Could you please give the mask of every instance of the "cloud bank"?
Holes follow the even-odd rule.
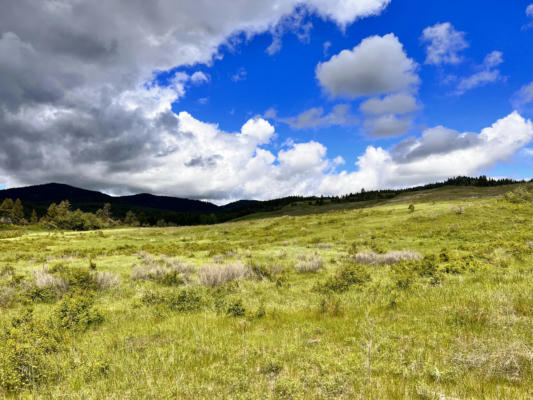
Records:
[[[343,159],[328,154],[327,147],[316,141],[290,143],[280,148],[271,145],[276,137],[275,127],[263,117],[252,117],[236,132],[225,132],[217,124],[200,121],[186,111],[172,112],[191,85],[209,84],[210,76],[200,70],[174,74],[166,87],[154,83],[154,73],[184,66],[208,65],[221,55],[221,46],[235,47],[241,40],[270,31],[299,7],[335,23],[342,29],[355,20],[382,12],[390,0],[276,0],[269,2],[254,0],[244,2],[195,0],[174,1],[160,0],[156,6],[140,0],[109,0],[104,3],[80,1],[69,2],[20,0],[3,4],[0,22],[0,181],[10,186],[57,181],[116,193],[145,192],[214,200],[220,202],[242,198],[268,198],[296,194],[341,194],[358,190],[419,184],[457,174],[473,174],[511,156],[533,137],[533,125],[515,112],[477,134],[456,132],[440,127],[425,131],[421,137],[408,139],[390,149],[370,146],[358,158],[355,172],[342,171]],[[418,105],[415,96],[419,81],[416,62],[408,56],[395,34],[368,37],[352,49],[345,50],[316,67],[317,80],[331,97],[364,98],[361,110],[365,118],[364,124],[376,136],[388,136],[405,132]],[[346,124],[351,115],[344,104],[327,113],[317,108],[290,121],[296,127]],[[499,58],[493,57],[485,61],[494,70]]]

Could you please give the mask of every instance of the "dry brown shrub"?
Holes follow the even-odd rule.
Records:
[[[105,271],[98,271],[92,274],[95,280],[99,289],[104,290],[119,287],[121,282],[121,280],[119,276],[115,274]]]
[[[420,259],[423,257],[418,252],[410,250],[402,250],[398,251],[390,251],[384,254],[378,254],[374,252],[370,251],[366,251],[355,254],[355,261],[360,264],[367,265],[388,265],[398,263],[404,261],[411,261]]]
[[[58,294],[62,294],[68,291],[69,287],[68,283],[65,279],[50,274],[44,270],[34,271],[34,277],[35,285],[40,288],[50,288],[54,290]]]
[[[324,268],[324,261],[319,257],[315,255],[311,256],[298,257],[301,261],[296,264],[295,268],[298,272],[305,273],[314,273]]]
[[[205,286],[212,287],[221,286],[233,281],[244,279],[250,276],[250,269],[241,263],[231,263],[233,264],[217,265],[205,265],[199,268],[199,275],[200,283]]]
[[[503,379],[513,382],[517,382],[529,376],[533,370],[533,350],[527,343],[520,341],[505,343],[492,341],[488,342],[476,341],[472,343],[466,343],[460,342],[457,350],[454,354],[453,360],[458,368],[474,371],[487,379]]]

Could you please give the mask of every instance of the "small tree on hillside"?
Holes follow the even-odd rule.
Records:
[[[111,207],[110,203],[106,203],[103,208],[97,210],[96,212],[96,216],[106,222],[111,219]]]
[[[24,218],[24,209],[22,203],[18,198],[14,203],[13,207],[11,211],[11,216],[15,224],[21,223]]]
[[[49,207],[47,211],[47,216],[50,220],[54,221],[58,214],[57,207],[58,206],[54,203],[52,203]]]
[[[30,222],[33,225],[37,224],[39,221],[37,214],[35,210],[35,208],[32,212]]]
[[[5,211],[9,211],[13,209],[14,203],[12,199],[8,198],[5,198],[0,206],[0,210]]]
[[[133,211],[129,210],[126,214],[124,221],[125,224],[129,226],[139,226],[139,221]]]

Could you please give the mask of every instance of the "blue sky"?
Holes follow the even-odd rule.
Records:
[[[326,145],[332,156],[341,155],[347,162],[346,169],[356,170],[355,160],[369,144],[390,147],[407,136],[418,135],[426,127],[441,125],[462,132],[477,132],[511,113],[514,109],[511,99],[520,88],[533,80],[533,29],[523,28],[530,22],[525,11],[529,1],[504,2],[488,1],[451,2],[446,0],[435,0],[429,7],[426,1],[393,1],[383,14],[358,21],[342,31],[332,22],[313,16],[308,17],[313,26],[308,38],[302,40],[290,32],[283,37],[281,50],[272,56],[265,51],[272,42],[271,33],[261,34],[233,49],[222,48],[223,58],[200,70],[211,76],[208,84],[190,90],[185,98],[175,103],[173,108],[176,112],[184,109],[203,121],[217,122],[223,130],[237,131],[244,120],[255,115],[262,115],[272,107],[285,117],[293,116],[313,107],[323,107],[327,113],[337,104],[350,103],[355,111],[363,99],[331,99],[318,84],[315,73],[316,65],[343,50],[352,48],[369,36],[393,33],[398,36],[408,55],[418,63],[418,73],[422,82],[417,94],[422,106],[411,129],[405,134],[387,138],[373,138],[361,127],[330,126],[330,127],[295,129],[281,122],[274,122],[279,139],[271,146],[276,147],[288,139],[299,141],[317,140]],[[465,59],[457,65],[425,65],[426,45],[420,40],[425,27],[449,21],[456,30],[464,32],[469,47],[460,53]],[[460,95],[454,93],[455,85],[445,81],[450,76],[464,77],[474,74],[486,55],[495,50],[502,52],[504,61],[498,68],[501,72],[501,79],[473,89]],[[483,171],[489,175],[522,178],[533,177],[533,160],[530,154],[518,152],[511,158]],[[245,71],[245,77],[237,82],[231,79],[240,71]],[[198,66],[182,70],[190,72],[197,71]],[[323,45],[327,42],[331,43],[326,54]],[[523,116],[532,117],[531,112],[522,112]]]
[[[533,162],[533,67],[533,7],[531,0],[507,2],[496,1],[340,0],[252,0],[242,3],[226,0],[215,3],[202,0],[163,0],[146,8],[120,0],[112,0],[105,7],[87,0],[60,7],[51,0],[18,2],[0,16],[0,57],[8,62],[0,65],[0,133],[4,145],[0,152],[0,188],[56,181],[118,194],[142,191],[223,202],[241,198],[270,198],[295,194],[342,194],[367,189],[402,187],[442,180],[454,175],[487,175],[497,177],[532,178]]]

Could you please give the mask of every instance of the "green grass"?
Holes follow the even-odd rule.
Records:
[[[0,349],[13,356],[11,365],[0,361],[0,381],[15,370],[14,379],[26,377],[8,391],[5,385],[0,394],[6,397],[60,398],[353,399],[527,399],[533,398],[533,209],[532,203],[511,204],[498,197],[504,189],[453,188],[408,194],[368,208],[337,209],[332,204],[311,214],[313,207],[291,207],[278,215],[211,226],[106,230],[102,232],[1,232],[0,249],[0,289],[14,297],[0,309]],[[135,265],[168,265],[173,259],[198,267],[216,262],[221,266],[238,262],[256,268],[246,279],[217,288],[202,287],[196,273],[191,273],[186,283],[131,279],[131,272]],[[51,269],[51,275],[73,279],[70,271],[86,271],[91,261],[99,272],[108,271],[121,277],[120,286],[105,290],[86,288],[84,283],[71,283],[70,290],[45,301],[30,297],[34,270]],[[426,259],[389,265],[357,265],[354,254],[369,250],[380,253],[392,250],[418,251]],[[324,268],[315,273],[298,273],[294,267],[306,255],[324,259]],[[65,327],[60,324],[65,311],[86,318]],[[363,279],[348,285],[347,272]],[[28,308],[33,308],[33,319],[20,318]],[[90,299],[81,303],[73,289]],[[407,208],[412,202],[416,208],[412,214]],[[331,281],[347,284],[339,289]]]

